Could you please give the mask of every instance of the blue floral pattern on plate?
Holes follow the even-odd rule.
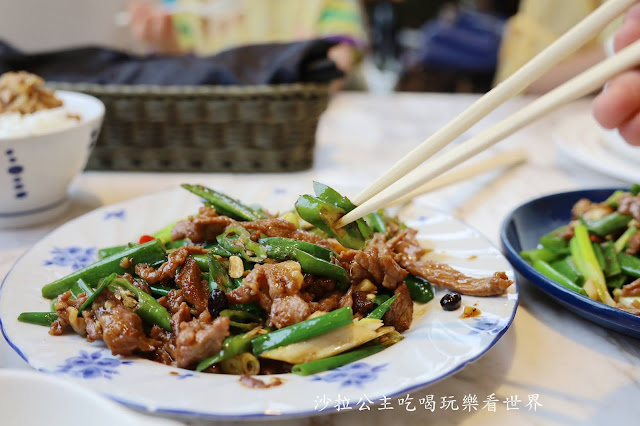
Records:
[[[49,252],[53,257],[44,261],[44,266],[49,266],[51,265],[63,267],[71,267],[74,271],[85,267],[96,261],[96,248],[94,247],[83,248],[78,246],[70,246],[68,247],[55,247]]]
[[[125,220],[126,218],[126,212],[124,209],[120,209],[122,210],[109,211],[104,214],[103,220],[106,221],[110,219],[116,219]]]
[[[504,320],[498,317],[491,315],[484,314],[483,316],[475,318],[467,326],[472,329],[468,334],[475,334],[484,333],[495,334],[504,329],[506,324]]]
[[[67,358],[64,365],[58,367],[53,373],[58,374],[68,374],[74,377],[85,379],[103,378],[112,379],[112,376],[118,374],[117,370],[120,366],[131,364],[133,361],[124,361],[111,356],[108,350],[100,349],[92,353],[82,350],[80,351],[78,356]]]
[[[315,376],[311,381],[323,381],[331,383],[338,382],[343,387],[353,386],[363,388],[365,383],[368,383],[377,380],[379,373],[387,367],[388,363],[381,364],[376,366],[363,362],[358,362],[349,364],[334,370],[322,376]]]

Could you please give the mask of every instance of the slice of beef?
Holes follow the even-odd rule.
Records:
[[[158,302],[169,311],[173,315],[180,309],[181,305],[185,300],[182,290],[178,289],[172,289],[167,296],[164,296],[159,299],[158,298]]]
[[[116,304],[111,307],[105,307],[104,311],[97,315],[102,331],[102,338],[111,350],[113,355],[130,355],[138,350],[144,352],[154,351],[157,342],[146,337],[142,325],[142,321],[140,317],[132,311],[121,304]]]
[[[182,289],[185,299],[194,306],[195,306],[199,313],[207,309],[208,297],[208,283],[202,279],[202,273],[196,261],[192,258],[188,257],[177,275],[176,274],[175,280],[176,284]]]
[[[631,216],[637,220],[640,220],[640,197],[629,194],[625,194],[619,199],[617,211],[621,214]]]
[[[504,272],[496,272],[492,277],[482,278],[475,278],[469,277],[449,266],[431,261],[420,256],[420,246],[415,237],[417,230],[409,229],[387,243],[396,252],[396,259],[400,265],[412,274],[424,278],[432,283],[463,294],[475,296],[491,296],[504,294],[507,288],[513,283]]]
[[[174,335],[177,335],[180,328],[180,324],[190,321],[192,318],[191,311],[189,307],[186,302],[182,302],[178,309],[172,314],[170,323],[173,331]]]
[[[136,274],[152,285],[161,282],[166,282],[175,277],[177,269],[182,266],[190,254],[203,254],[207,253],[207,250],[199,246],[184,246],[186,247],[181,247],[169,254],[167,262],[163,263],[157,270],[151,266],[144,264],[137,264],[135,268]]]
[[[616,308],[620,309],[635,315],[639,315],[640,317],[640,306],[637,307],[632,305],[633,306],[628,306],[621,303],[616,303]]]
[[[338,255],[339,260],[347,270],[352,281],[357,283],[366,278],[378,285],[391,289],[395,289],[398,284],[404,280],[408,273],[395,261],[395,254],[386,244],[384,234],[375,234],[373,238],[362,251],[357,251],[351,250],[343,252]]]
[[[323,277],[319,277],[311,275],[305,275],[304,279],[303,290],[312,296],[313,300],[319,300],[325,297],[330,294],[335,290],[336,286],[336,280],[331,278]]]
[[[185,368],[191,366],[196,362],[211,356],[219,352],[222,346],[222,343],[229,334],[229,317],[219,317],[212,321],[209,313],[205,310],[199,317],[180,324],[178,333],[176,337],[176,342],[175,359],[178,367]]]
[[[413,302],[406,284],[403,282],[395,289],[394,294],[398,295],[397,299],[393,302],[388,310],[383,317],[383,321],[385,325],[393,326],[399,333],[409,329],[413,318]]]
[[[252,230],[264,234],[269,237],[282,237],[304,241],[318,245],[331,250],[331,245],[326,239],[311,233],[299,229],[292,223],[282,219],[272,218],[255,221],[245,222],[237,222],[237,224],[249,230]]]
[[[309,302],[310,307],[313,312],[319,311],[328,312],[332,311],[338,308],[340,300],[343,295],[339,292],[335,292],[325,297],[316,302]]]
[[[636,255],[639,251],[640,253],[640,233],[636,232],[629,240],[629,246],[626,250],[625,253],[629,254],[630,255]]]
[[[274,299],[272,305],[270,312],[270,320],[271,324],[278,328],[283,328],[283,327],[295,324],[304,320],[312,313],[311,309],[308,303],[304,301],[299,294],[295,294]]]
[[[156,362],[162,363],[166,365],[173,365],[174,361],[173,354],[175,354],[175,336],[169,332],[154,324],[149,334],[149,337],[160,342],[160,343],[152,354],[150,354],[150,359]]]
[[[367,314],[372,310],[374,305],[372,301],[367,297],[368,293],[360,291],[354,291],[352,296],[353,300],[353,304],[352,307],[354,314],[359,314],[363,316]]]
[[[171,235],[172,240],[178,240],[184,238],[189,238],[192,243],[202,243],[215,241],[216,237],[224,232],[227,227],[231,225],[239,225],[249,230],[256,231],[258,236],[261,233],[269,237],[282,237],[295,239],[310,242],[327,248],[331,248],[328,241],[318,236],[299,229],[292,223],[282,219],[272,218],[253,221],[248,221],[238,222],[226,216],[220,216],[212,207],[202,207],[197,216],[193,216],[176,224],[172,230]]]
[[[172,241],[188,238],[191,242],[196,244],[200,243],[213,242],[219,234],[223,233],[226,228],[230,225],[236,223],[236,221],[226,216],[221,216],[216,212],[214,208],[205,206],[200,209],[198,215],[189,217],[188,219],[177,223],[173,228],[171,232],[171,237]]]
[[[400,264],[408,270],[413,275],[421,277],[432,283],[440,286],[466,295],[477,296],[494,296],[504,294],[513,281],[508,278],[505,272],[495,272],[492,277],[478,278],[469,277],[449,266],[424,259],[417,261],[410,260],[400,257]]]
[[[86,322],[82,316],[78,316],[78,310],[86,300],[88,296],[84,293],[79,294],[77,298],[72,299],[73,295],[70,291],[68,291],[59,295],[54,305],[58,318],[50,325],[49,334],[54,335],[61,335],[70,325],[79,334],[84,336],[86,332]]]
[[[630,283],[623,286],[622,287],[620,292],[617,297],[629,297],[640,296],[640,278],[639,278]]]
[[[271,324],[279,328],[302,321],[312,312],[308,303],[301,297],[300,293],[304,280],[299,264],[294,261],[286,261],[281,263],[256,265],[252,271],[243,279],[242,285],[226,295],[230,303],[243,303],[256,302],[270,313]]]

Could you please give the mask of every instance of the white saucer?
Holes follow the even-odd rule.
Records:
[[[47,222],[56,219],[66,212],[70,204],[70,199],[67,197],[59,201],[43,207],[25,211],[3,213],[5,212],[0,212],[0,229],[6,229],[21,228],[35,225]]]
[[[553,138],[561,152],[587,167],[606,175],[631,183],[640,183],[640,164],[619,155],[608,147],[611,146],[606,142],[603,131],[589,114],[585,113],[575,116],[560,123],[553,133]]]

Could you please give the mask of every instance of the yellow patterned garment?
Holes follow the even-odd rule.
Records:
[[[504,80],[555,40],[601,5],[602,0],[521,0],[519,12],[508,21],[500,49],[495,82],[497,83]],[[597,44],[602,44],[619,24],[622,20],[618,20],[609,26],[598,38],[593,40],[582,48],[587,49]]]
[[[319,37],[343,37],[360,44],[365,38],[365,32],[358,0],[176,0],[173,19],[181,48],[202,55],[208,55],[240,45],[273,42],[288,42]]]

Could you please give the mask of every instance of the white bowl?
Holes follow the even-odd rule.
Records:
[[[61,99],[69,112],[78,114],[81,118],[78,123],[69,127],[42,134],[18,137],[0,138],[0,228],[29,226],[52,219],[66,210],[68,202],[68,189],[74,177],[84,169],[94,144],[97,139],[105,110],[103,103],[95,97],[75,92],[57,91],[56,96]]]
[[[85,386],[41,373],[27,370],[20,370],[0,369],[0,387],[2,394],[0,401],[0,424],[9,426],[14,425],[46,425],[50,426],[61,425],[67,426],[78,425],[107,426],[118,425],[125,426],[129,425],[152,426],[176,426],[180,424],[169,420],[144,416],[127,409],[99,395]]]

